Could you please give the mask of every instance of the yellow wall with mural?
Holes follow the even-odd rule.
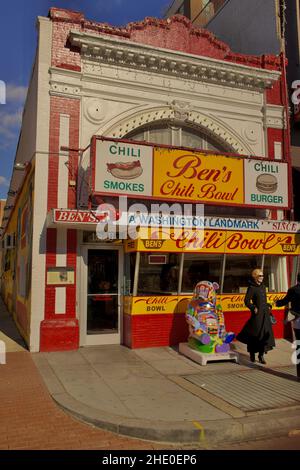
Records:
[[[32,262],[32,247],[33,211],[34,189],[33,185],[34,177],[34,165],[31,165],[23,182],[21,191],[17,198],[15,206],[11,213],[4,235],[5,239],[5,247],[3,251],[3,256],[1,270],[2,274],[1,291],[3,299],[9,311],[13,316],[16,323],[22,335],[27,343],[29,342],[30,324],[31,288]]]

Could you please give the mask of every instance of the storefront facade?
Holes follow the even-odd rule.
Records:
[[[194,285],[202,277],[218,282],[227,329],[238,332],[248,314],[242,303],[250,268],[264,267],[271,302],[283,295],[295,274],[299,251],[297,223],[286,223],[291,207],[291,178],[289,140],[286,124],[286,91],[281,57],[236,55],[207,31],[195,29],[185,17],[177,16],[169,20],[150,19],[121,28],[88,21],[79,13],[52,8],[48,19],[39,17],[39,47],[26,105],[22,131],[26,136],[26,119],[36,122],[36,136],[31,145],[21,140],[15,161],[31,162],[34,184],[32,208],[33,224],[30,254],[32,258],[31,287],[27,342],[31,351],[67,350],[94,344],[124,344],[131,348],[173,345],[186,340],[185,307]],[[117,228],[115,237],[97,238],[96,231],[98,223],[112,223],[111,208],[105,220],[105,204],[116,209],[115,216],[117,220],[122,216],[121,196],[127,198],[128,206],[143,203],[149,213],[151,204],[176,204],[204,205],[204,218],[195,219],[181,237],[160,238],[159,233],[165,229],[159,221],[150,228],[142,226],[135,240],[128,235],[129,221]],[[15,230],[13,224],[19,201],[17,197],[5,228],[4,238]],[[284,337],[282,323],[278,321],[275,332],[277,337]],[[14,278],[16,272],[3,270],[8,283]],[[171,223],[171,229],[182,233],[183,225]],[[19,191],[27,191],[23,179],[19,184]],[[19,326],[13,301],[10,308]],[[201,229],[194,224],[195,220],[205,224]],[[282,318],[283,310],[277,310],[277,318]],[[128,233],[120,238],[123,229]]]

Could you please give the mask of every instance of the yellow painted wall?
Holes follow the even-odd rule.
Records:
[[[2,267],[3,270],[1,288],[3,299],[9,311],[13,316],[16,323],[27,344],[29,340],[30,325],[31,285],[31,278],[32,264],[31,260],[32,254],[32,225],[34,190],[33,186],[34,176],[34,165],[32,165],[24,179],[21,191],[18,196],[16,203],[5,231],[5,235],[15,235],[15,244],[14,248],[4,249]]]

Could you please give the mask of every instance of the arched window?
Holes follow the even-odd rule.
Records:
[[[186,147],[223,152],[229,152],[233,150],[230,147],[223,144],[214,136],[213,137],[195,128],[169,123],[160,123],[162,124],[150,125],[138,129],[123,137],[125,138],[140,141],[144,141],[157,144],[169,145]]]

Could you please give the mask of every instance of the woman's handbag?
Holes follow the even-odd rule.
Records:
[[[267,305],[269,309],[270,320],[272,325],[274,325],[278,322],[277,321],[275,317],[272,313],[272,304],[268,303]]]
[[[300,313],[292,311],[293,310],[288,310],[288,313],[286,319],[287,322],[290,322],[300,317]]]

